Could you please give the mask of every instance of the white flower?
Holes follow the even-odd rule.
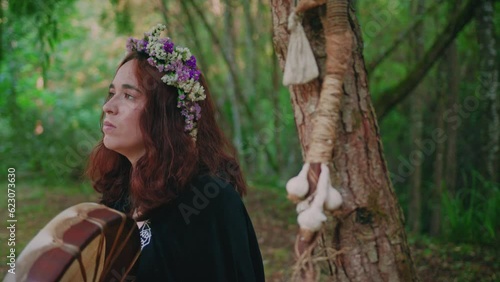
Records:
[[[177,80],[178,78],[177,74],[165,74],[161,79],[162,81],[168,85],[176,86],[175,85],[177,84]]]

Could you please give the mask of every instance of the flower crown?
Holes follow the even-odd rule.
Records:
[[[184,129],[187,132],[196,140],[197,132],[197,122],[201,116],[201,108],[197,102],[206,99],[205,90],[199,81],[201,73],[197,68],[195,55],[194,57],[188,48],[177,46],[176,47],[169,37],[163,38],[159,37],[161,32],[166,29],[166,25],[158,24],[149,32],[144,33],[144,39],[140,40],[130,37],[127,42],[127,48],[128,52],[146,53],[149,57],[147,60],[149,64],[157,68],[160,73],[165,73],[161,80],[168,85],[178,88],[177,108],[181,109],[181,113],[184,118],[186,123]]]

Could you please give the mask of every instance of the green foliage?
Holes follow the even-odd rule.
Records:
[[[498,281],[499,276],[500,264],[497,258],[497,250],[489,246],[482,246],[476,243],[455,243],[430,237],[421,236],[410,236],[408,240],[411,247],[413,260],[419,273],[419,277],[421,281],[458,281],[462,282],[477,281]]]
[[[489,105],[485,103],[479,66],[479,49],[476,24],[473,19],[456,38],[458,56],[457,67],[460,73],[458,98],[455,104],[445,104],[444,112],[438,112],[438,96],[443,95],[446,101],[450,90],[442,87],[447,83],[448,73],[440,74],[441,70],[436,65],[420,83],[419,97],[425,104],[423,115],[423,133],[420,139],[428,143],[427,149],[416,148],[415,140],[411,140],[410,131],[416,124],[411,123],[410,114],[413,105],[408,100],[397,105],[380,123],[380,130],[391,178],[404,212],[408,215],[412,187],[411,180],[418,166],[421,170],[422,212],[421,222],[423,234],[430,230],[433,207],[442,203],[441,221],[443,237],[455,242],[471,242],[476,239],[485,244],[493,244],[498,241],[498,227],[500,223],[497,218],[500,211],[494,207],[499,204],[498,187],[485,178],[487,174],[485,157],[488,153],[487,145],[490,141],[488,125],[491,121],[487,111]],[[410,2],[377,0],[379,1],[357,1],[357,12],[359,16],[366,46],[364,50],[365,59],[368,64],[376,58],[396,40],[397,36],[405,32],[418,18],[410,16]],[[404,40],[370,75],[369,83],[373,99],[378,99],[377,94],[397,84],[416,64],[414,46],[411,46],[408,40]],[[436,164],[438,142],[431,137],[437,129],[445,132],[444,139],[452,138],[450,132],[456,129],[456,159],[455,164],[461,176],[456,177],[455,186],[443,185],[445,193],[440,200],[438,188],[434,182],[437,171]],[[453,1],[430,2],[426,0],[426,7],[437,6],[423,15],[423,42],[426,49],[430,47],[436,36],[447,23],[454,8],[460,9],[464,6]],[[444,171],[447,169],[448,143],[444,143]],[[417,162],[411,162],[414,153],[422,153],[422,159]],[[495,31],[500,30],[500,21],[495,17]]]
[[[130,1],[128,0],[110,0],[111,4],[112,4],[115,11],[115,26],[116,24],[118,34],[130,34],[131,31],[133,31],[133,24],[131,20]]]
[[[500,238],[498,235],[500,231],[500,187],[496,184],[490,182],[481,177],[476,171],[470,179],[470,184],[458,192],[454,195],[448,192],[444,193],[441,200],[445,219],[444,238],[451,242],[496,245],[500,242]]]
[[[43,4],[48,6],[38,7],[41,11],[31,11],[31,6],[15,7],[17,14],[11,13],[8,29],[13,36],[9,38],[5,45],[9,52],[8,60],[0,62],[3,78],[0,82],[0,89],[6,98],[0,100],[0,125],[0,135],[3,141],[0,147],[1,160],[0,167],[3,171],[8,167],[15,167],[22,178],[44,183],[64,182],[81,178],[88,154],[98,140],[100,108],[103,99],[96,100],[92,95],[84,95],[79,97],[76,85],[71,83],[86,66],[81,59],[82,55],[70,52],[76,50],[85,33],[73,33],[70,37],[74,24],[67,24],[71,15],[63,13],[72,7],[57,7],[64,4],[69,6],[71,2],[54,1]],[[49,6],[57,19],[58,38],[54,33],[50,36],[53,41],[64,40],[61,44],[52,46],[49,53],[52,64],[52,70],[47,68],[42,50],[32,43],[38,41],[40,34],[39,30],[29,28],[37,19],[32,17],[44,17]],[[72,71],[61,66],[75,61]],[[94,82],[87,78],[86,83]]]
[[[36,0],[34,1],[8,1],[8,9],[6,14],[5,27],[6,33],[11,40],[10,42],[14,41],[27,35],[35,35],[36,39],[34,41],[40,58],[39,63],[42,68],[42,76],[46,80],[46,72],[50,62],[50,53],[54,51],[54,48],[57,42],[62,39],[60,32],[60,28],[68,18],[64,16],[71,12],[72,5],[75,0]],[[2,52],[9,51],[9,48],[2,44],[1,48]]]

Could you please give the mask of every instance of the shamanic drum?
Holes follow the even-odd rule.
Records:
[[[3,282],[18,281],[104,281],[108,282],[115,281],[134,281],[134,265],[140,253],[140,241],[138,229],[134,220],[122,213],[99,204],[91,203],[82,203],[71,207],[62,212],[50,221],[28,244],[17,259],[15,275],[8,272]]]

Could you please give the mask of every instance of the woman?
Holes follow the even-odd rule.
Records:
[[[137,220],[140,230],[142,251],[138,261],[137,281],[265,281],[261,255],[252,224],[241,199],[246,191],[246,185],[232,148],[215,121],[215,110],[205,80],[196,66],[196,60],[187,48],[175,46],[169,38],[161,38],[159,33],[167,27],[159,24],[141,40],[130,38],[127,45],[129,52],[119,67],[109,89],[109,96],[103,107],[103,138],[91,154],[87,172],[96,190],[102,194],[102,203],[133,216]]]

